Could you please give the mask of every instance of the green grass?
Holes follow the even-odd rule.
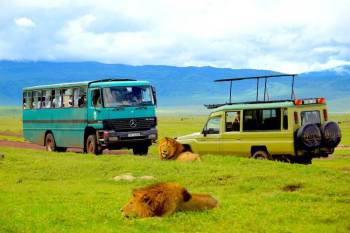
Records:
[[[0,160],[0,232],[350,232],[350,151],[337,151],[331,159],[314,160],[312,165],[300,165],[225,156],[203,156],[201,163],[182,163],[174,161],[159,161],[156,145],[151,148],[149,157],[137,157],[130,154],[93,156],[76,153],[58,153],[10,148],[0,148],[0,153],[5,154],[5,158]],[[153,183],[174,181],[183,185],[191,192],[210,193],[220,201],[220,208],[206,212],[180,212],[165,218],[138,219],[130,220],[123,218],[119,210],[131,198],[131,189]],[[159,137],[168,136],[173,137],[201,130],[207,117],[170,117],[159,116]],[[156,178],[150,181],[114,181],[113,177],[129,172],[136,176],[150,175]],[[20,119],[7,118],[9,122],[3,123],[0,118],[0,131],[10,124],[10,132],[18,132]],[[297,185],[300,189],[293,192],[285,191],[284,186]],[[344,120],[344,116],[340,116],[339,120]],[[349,123],[342,123],[341,128]],[[345,133],[350,129],[345,127]]]

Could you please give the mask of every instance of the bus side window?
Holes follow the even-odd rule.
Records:
[[[23,109],[31,109],[33,107],[32,104],[32,92],[30,91],[25,91],[23,97]]]
[[[100,90],[98,89],[94,90],[93,89],[92,96],[92,104],[93,106],[99,108],[97,107],[101,107],[101,99]]]
[[[52,92],[54,91],[50,90],[47,90],[43,92],[43,107],[46,108],[51,108],[52,106]]]
[[[64,108],[68,108],[73,107],[73,89],[69,88],[71,89],[64,89],[62,90],[63,100],[63,106]]]
[[[53,101],[55,104],[55,108],[61,108],[62,106],[62,100],[61,91],[60,89],[56,89],[55,92],[55,99],[54,97]]]
[[[33,94],[33,108],[36,109],[40,109],[41,107],[41,91],[34,91]]]
[[[86,89],[84,88],[75,88],[74,91],[74,107],[78,107],[81,108],[86,106]]]

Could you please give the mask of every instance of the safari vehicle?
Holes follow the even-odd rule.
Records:
[[[45,146],[48,151],[65,151],[69,147],[81,148],[88,153],[101,154],[104,149],[117,149],[126,148],[133,149],[133,153],[137,155],[147,155],[149,146],[157,140],[156,96],[155,90],[147,81],[138,81],[130,79],[108,79],[103,80],[38,86],[23,88],[23,125],[24,139]]]
[[[326,157],[334,152],[335,147],[338,145],[341,139],[341,133],[337,123],[328,120],[328,116],[326,102],[325,98],[296,99],[294,93],[294,79],[296,75],[273,75],[265,76],[217,80],[219,82],[230,82],[230,102],[225,104],[206,105],[212,111],[207,122],[201,132],[176,138],[177,140],[195,153],[206,154],[238,155],[260,159],[279,160],[294,163],[302,163],[306,164],[311,163],[312,158],[319,157]],[[292,76],[293,78],[291,98],[284,100],[266,100],[266,83],[268,78],[284,76]],[[231,103],[232,82],[245,79],[257,79],[257,90],[256,101],[252,102]],[[260,102],[258,98],[259,79],[265,79],[264,100]]]

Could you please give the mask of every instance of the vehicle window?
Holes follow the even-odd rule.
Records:
[[[219,134],[220,132],[220,127],[221,117],[215,117],[210,119],[209,119],[206,125],[205,130],[207,134]]]
[[[243,130],[245,131],[266,130],[277,130],[281,129],[281,113],[280,109],[257,109],[253,110],[244,110],[243,115]]]
[[[284,108],[286,109],[283,109],[283,129],[287,130],[288,128],[288,109]]]
[[[62,100],[61,91],[60,89],[56,89],[55,92],[55,96],[53,100],[54,106],[56,108],[61,108],[62,106]]]
[[[100,89],[95,89],[94,91],[93,89],[92,96],[92,105],[95,107],[101,107],[101,96]]]
[[[240,111],[233,111],[231,112],[226,112],[226,117],[225,126],[226,132],[240,131]]]
[[[86,105],[86,89],[84,88],[75,88],[74,91],[74,107],[85,107]]]
[[[63,102],[63,106],[64,108],[68,108],[73,107],[73,89],[69,88],[70,89],[63,89],[62,92]]]
[[[33,108],[36,109],[40,109],[41,107],[41,91],[33,91]]]
[[[115,87],[103,88],[103,93],[104,107],[110,107],[131,106],[139,106],[152,105],[154,104],[154,100],[152,94],[152,90],[150,86],[128,86],[124,87]]]
[[[31,109],[33,107],[32,104],[32,92],[28,91],[25,91],[23,95],[23,109]]]
[[[42,108],[51,108],[52,106],[52,90],[43,90],[42,99]]]
[[[317,110],[313,111],[305,111],[301,112],[301,121],[302,125],[304,125],[308,123],[317,124],[321,124],[320,112]]]

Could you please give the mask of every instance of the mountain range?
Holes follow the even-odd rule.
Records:
[[[160,108],[172,107],[202,108],[203,104],[227,102],[229,97],[229,83],[212,82],[218,79],[264,75],[279,74],[279,72],[269,70],[241,69],[206,67],[182,67],[155,65],[136,66],[117,64],[107,64],[95,62],[64,62],[0,61],[0,105],[21,105],[22,88],[35,85],[82,81],[110,78],[129,78],[149,81],[156,87]],[[298,98],[311,97],[325,97],[329,104],[329,109],[334,112],[350,112],[350,66],[340,66],[332,69],[298,74],[295,80],[295,93]],[[267,81],[267,98],[271,99],[290,98],[292,78],[272,78]],[[233,82],[232,97],[233,101],[245,101],[256,100],[256,80],[246,80],[239,82]],[[264,80],[259,81],[259,98],[263,100]]]

